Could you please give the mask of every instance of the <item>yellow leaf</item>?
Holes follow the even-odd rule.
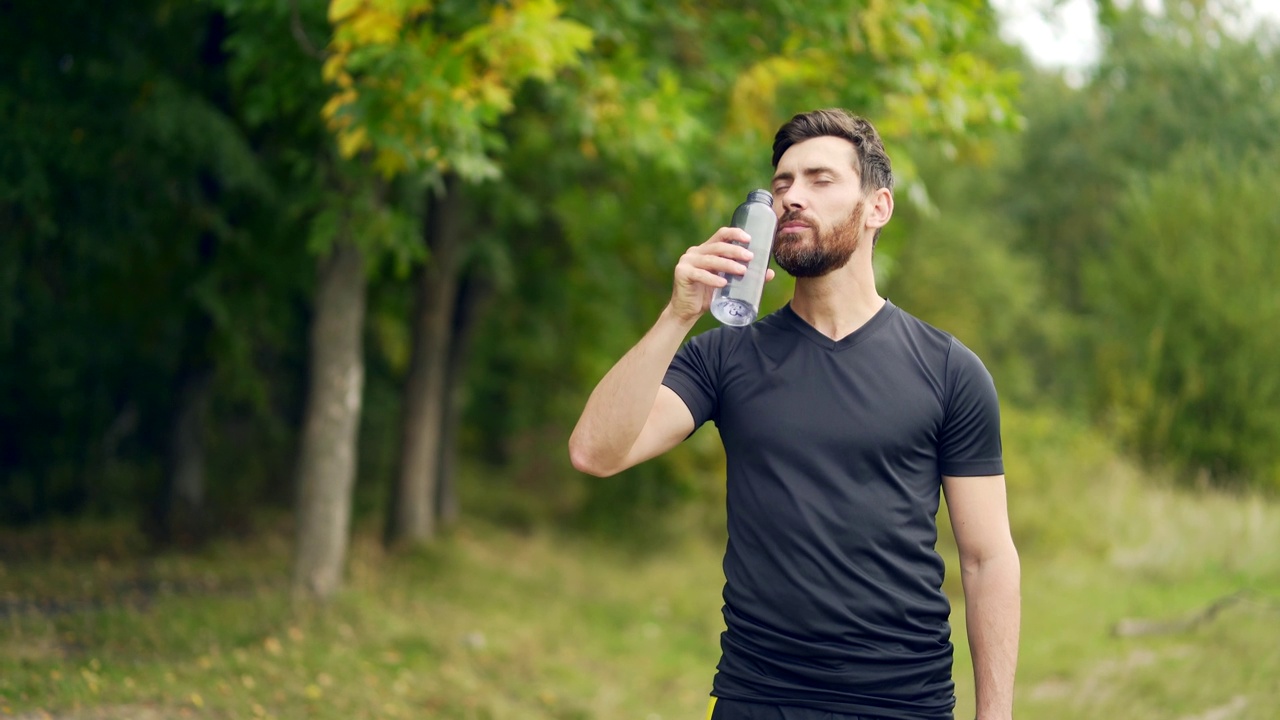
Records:
[[[374,168],[385,178],[390,179],[400,172],[406,169],[407,165],[403,157],[399,153],[383,149],[378,152],[374,162]]]
[[[304,693],[308,699],[318,699],[322,696],[323,692],[320,687],[314,684],[310,684],[305,688]]]
[[[344,71],[346,59],[346,54],[342,53],[335,53],[326,59],[322,66],[322,79],[326,82],[334,82]]]
[[[362,0],[332,0],[329,6],[329,10],[328,15],[330,23],[335,25],[342,21],[356,11],[362,3]]]
[[[871,0],[867,8],[862,14],[862,28],[868,49],[873,57],[882,59],[887,55],[885,32],[883,25],[886,21],[888,13],[884,0]]]
[[[357,98],[357,95],[354,89],[348,89],[335,94],[326,102],[321,111],[321,115],[324,119],[329,120],[331,125],[345,126],[346,123],[342,122],[334,123],[335,118],[341,110],[349,104],[354,103]]]
[[[362,127],[356,127],[356,128],[339,133],[338,138],[339,151],[342,156],[346,158],[350,158],[354,156],[368,145],[367,131]]]
[[[481,101],[486,105],[505,113],[513,106],[511,90],[502,84],[502,79],[494,73],[490,73],[478,81],[475,89]]]
[[[192,693],[190,696],[190,702],[198,708],[203,707],[204,702],[201,696],[197,693]]]
[[[362,45],[391,44],[396,40],[400,29],[400,20],[396,15],[380,10],[369,9],[360,13],[347,23],[357,43]]]

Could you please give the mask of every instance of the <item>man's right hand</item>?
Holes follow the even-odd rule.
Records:
[[[674,317],[691,324],[710,308],[712,295],[716,289],[728,283],[719,273],[742,275],[746,270],[746,263],[751,260],[752,254],[746,247],[751,237],[741,228],[723,227],[701,245],[689,247],[675,267],[672,297],[669,306]],[[766,270],[766,281],[773,278],[773,270]]]

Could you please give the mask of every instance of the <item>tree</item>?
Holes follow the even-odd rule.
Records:
[[[404,247],[408,220],[385,203],[386,186],[378,181],[366,159],[344,157],[322,122],[321,113],[327,95],[322,75],[323,59],[313,38],[329,38],[329,27],[318,6],[260,0],[225,0],[221,4],[231,18],[233,30],[226,44],[244,123],[253,129],[277,173],[289,179],[289,194],[283,205],[296,246],[309,250],[315,259],[315,285],[309,331],[308,386],[295,472],[297,538],[292,583],[296,595],[324,599],[340,588],[349,536],[363,394],[364,365],[363,344],[369,256]]]
[[[559,6],[552,0],[531,0],[490,4],[333,0],[329,15],[336,29],[324,75],[336,88],[324,112],[345,156],[367,153],[385,177],[403,175],[429,188],[422,233],[428,260],[416,273],[412,350],[404,398],[400,458],[389,510],[387,537],[390,543],[422,541],[433,537],[446,417],[449,369],[463,232],[459,224],[462,183],[477,183],[500,178],[498,120],[514,110],[514,92],[526,79],[550,80],[558,69],[574,62],[589,42],[590,33],[579,24],[561,19]]]
[[[1034,99],[1027,105],[1028,131],[1024,137],[1024,163],[1009,201],[1019,212],[1025,225],[1024,244],[1051,264],[1050,288],[1076,312],[1084,306],[1081,269],[1084,259],[1097,255],[1111,238],[1103,227],[1107,212],[1133,174],[1160,171],[1185,143],[1200,141],[1233,153],[1247,146],[1273,147],[1277,139],[1270,130],[1280,109],[1280,95],[1266,91],[1274,65],[1275,32],[1259,27],[1243,38],[1231,25],[1233,2],[1170,3],[1169,10],[1154,12],[1137,3],[1122,11],[1110,3],[1102,3],[1106,45],[1098,66],[1080,93],[1047,80],[1033,85]]]
[[[240,301],[227,291],[245,269],[237,224],[271,199],[273,186],[226,107],[226,81],[220,54],[221,16],[204,7],[163,8],[148,2],[108,11],[94,4],[0,7],[0,43],[8,48],[0,62],[5,81],[0,88],[0,116],[8,129],[0,143],[0,216],[5,232],[0,288],[0,385],[5,395],[3,471],[9,480],[0,491],[0,512],[14,519],[88,510],[107,512],[153,506],[157,515],[148,523],[163,538],[176,528],[196,533],[206,512],[203,477],[208,434],[201,421],[212,390],[237,373],[233,336],[252,332],[225,322]]]
[[[962,148],[986,130],[1011,125],[1012,75],[972,49],[993,37],[991,12],[983,2],[816,2],[804,8],[776,0],[745,9],[734,3],[513,2],[341,0],[326,4],[257,0],[211,0],[179,7],[151,1],[108,10],[80,3],[46,10],[0,2],[0,115],[6,128],[0,151],[0,390],[18,400],[0,409],[1,510],[6,519],[156,506],[156,529],[186,531],[213,503],[241,516],[259,499],[296,497],[298,536],[294,583],[302,595],[328,595],[341,581],[365,403],[360,392],[367,298],[394,295],[410,275],[419,299],[410,319],[399,468],[390,535],[410,541],[431,535],[430,520],[456,507],[454,446],[505,451],[530,479],[562,470],[559,437],[583,387],[634,337],[665,290],[673,251],[706,234],[767,173],[762,151],[773,128],[794,110],[841,103],[875,114],[892,142],[915,134]],[[689,483],[632,483],[654,504],[682,496]],[[617,485],[598,484],[573,502],[607,506]],[[898,154],[901,174],[912,176],[907,154]],[[382,327],[370,345],[386,353]],[[661,480],[665,465],[645,469]]]
[[[295,590],[323,599],[333,594],[341,585],[350,525],[352,494],[356,471],[358,427],[363,398],[364,369],[362,340],[365,320],[366,274],[364,255],[348,235],[354,230],[346,223],[330,251],[318,259],[318,281],[310,333],[311,375],[298,463],[297,544],[293,583]]]
[[[1274,360],[1280,352],[1280,336],[1268,329],[1280,326],[1280,307],[1274,290],[1280,283],[1280,254],[1274,241],[1280,229],[1280,212],[1272,192],[1280,178],[1277,153],[1249,153],[1241,158],[1225,158],[1219,148],[1195,144],[1178,153],[1166,171],[1132,182],[1109,221],[1109,234],[1116,239],[1100,257],[1086,265],[1090,304],[1109,319],[1098,331],[1097,370],[1110,421],[1146,460],[1175,463],[1189,475],[1199,475],[1222,484],[1241,483],[1277,489],[1280,485],[1280,368]]]

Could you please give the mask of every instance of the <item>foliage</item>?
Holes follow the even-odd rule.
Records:
[[[268,402],[254,360],[268,352],[282,322],[281,299],[288,301],[288,253],[272,237],[254,238],[258,210],[276,196],[276,185],[229,111],[220,48],[223,28],[220,18],[201,7],[172,8],[162,3],[137,3],[117,12],[90,2],[52,7],[5,6],[0,111],[6,130],[0,144],[0,214],[5,228],[0,250],[0,393],[10,400],[0,408],[5,482],[0,485],[0,519],[11,521],[82,510],[118,511],[138,506],[156,485],[181,377],[199,363],[216,362],[218,394],[233,408]],[[265,292],[253,278],[264,271],[282,281]]]
[[[1179,463],[1185,475],[1274,486],[1276,424],[1267,402],[1271,382],[1265,341],[1236,338],[1247,327],[1264,327],[1271,316],[1264,266],[1270,268],[1275,219],[1236,176],[1250,177],[1275,150],[1280,103],[1270,88],[1278,59],[1274,30],[1259,28],[1246,35],[1232,29],[1218,4],[1208,3],[1156,15],[1136,6],[1110,14],[1106,54],[1084,88],[1077,91],[1043,76],[1028,87],[1028,130],[1005,196],[1021,226],[1020,246],[1043,262],[1049,302],[1072,313],[1066,350],[1054,360],[1062,381],[1044,387],[1063,403],[1089,408],[1146,459]],[[1220,229],[1233,228],[1231,238],[1218,239]],[[1203,274],[1221,266],[1221,277]]]
[[[1098,321],[1097,369],[1102,399],[1123,437],[1130,439],[1148,460],[1174,461],[1191,471],[1200,470],[1221,481],[1244,480],[1280,490],[1280,366],[1271,360],[1280,355],[1280,336],[1268,329],[1280,326],[1280,307],[1275,290],[1280,281],[1280,256],[1274,240],[1280,230],[1280,213],[1272,192],[1280,181],[1280,154],[1251,154],[1233,163],[1212,146],[1194,145],[1177,154],[1166,171],[1134,181],[1118,205],[1109,230],[1114,244],[1088,267],[1090,309]]]
[[[1069,315],[1046,293],[1045,268],[1038,257],[1017,246],[1017,227],[1008,216],[990,212],[1007,190],[1008,176],[1016,168],[1015,137],[995,144],[994,161],[975,158],[968,162],[949,162],[936,152],[920,155],[921,172],[929,181],[930,205],[900,204],[877,247],[877,253],[890,252],[895,260],[882,291],[901,308],[950,333],[976,353],[991,372],[1002,399],[1024,407],[1038,407],[1044,403],[1045,390],[1061,384],[1056,371],[1072,337],[1073,324]]]
[[[1028,67],[996,38],[993,10],[980,0],[695,2],[338,0],[331,3],[219,0],[177,5],[156,0],[111,10],[86,2],[44,7],[0,2],[0,226],[0,408],[0,520],[33,520],[59,513],[138,511],[159,483],[183,379],[210,371],[209,489],[233,514],[261,499],[285,500],[305,381],[305,336],[315,258],[348,222],[371,263],[370,399],[362,434],[361,506],[373,508],[391,469],[399,390],[408,350],[406,271],[427,259],[421,231],[425,197],[446,171],[472,179],[459,196],[467,237],[461,270],[489,291],[462,386],[464,454],[490,463],[495,493],[537,491],[555,516],[595,528],[652,527],[645,518],[692,507],[700,522],[715,525],[722,457],[710,428],[670,455],[613,481],[588,480],[569,470],[563,443],[589,389],[654,320],[668,292],[671,267],[682,249],[707,237],[751,188],[765,184],[770,133],[796,111],[845,105],[871,117],[886,136],[899,175],[898,214],[876,252],[882,286],[899,305],[952,332],[982,355],[1011,405],[1084,408],[1146,458],[1183,465],[1184,473],[1272,485],[1276,470],[1272,386],[1267,328],[1271,224],[1264,199],[1280,113],[1275,84],[1276,36],[1234,32],[1218,3],[1190,3],[1191,14],[1107,4],[1105,56],[1079,89]],[[1197,198],[1195,183],[1234,191],[1241,205],[1228,213]],[[784,303],[792,285],[783,276],[766,291],[767,310]],[[1214,242],[1189,239],[1192,227],[1240,230]],[[1203,277],[1233,252],[1246,259]],[[1178,240],[1175,258],[1153,253]]]
[[[386,177],[407,170],[420,174],[454,172],[469,181],[498,178],[502,170],[489,155],[501,140],[492,128],[502,116],[513,111],[515,90],[528,78],[550,81],[559,68],[574,63],[591,42],[590,30],[563,17],[555,0],[520,0],[510,3],[492,3],[486,14],[482,4],[451,2],[372,0],[332,0],[328,16],[335,29],[323,70],[323,79],[337,87],[321,112],[336,133],[340,152],[347,158],[369,149],[374,155],[374,164]]]
[[[1243,37],[1227,30],[1226,21],[1201,3],[1201,12],[1150,13],[1138,4],[1115,12],[1107,31],[1107,49],[1085,87],[1080,92],[1046,79],[1031,86],[1026,107],[1028,122],[1021,170],[1017,171],[1008,200],[1025,226],[1023,243],[1048,262],[1053,272],[1046,277],[1054,294],[1075,311],[1084,306],[1081,267],[1112,239],[1105,226],[1107,215],[1132,175],[1160,171],[1185,143],[1211,146],[1227,158],[1251,148],[1274,148],[1277,136],[1271,131],[1280,115],[1280,94],[1271,91],[1277,54],[1274,33],[1262,27]]]

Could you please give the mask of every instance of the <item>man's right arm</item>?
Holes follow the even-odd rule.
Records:
[[[694,429],[694,418],[679,396],[661,383],[668,366],[692,325],[674,315],[668,306],[654,326],[603,378],[592,393],[570,439],[570,457],[575,468],[583,472],[603,477],[612,475],[658,455],[675,446]]]
[[[709,307],[712,291],[726,283],[720,272],[741,274],[750,254],[742,244],[750,240],[743,230],[723,227],[704,244],[689,248],[676,266],[671,300],[649,333],[610,370],[592,392],[569,441],[570,459],[577,470],[597,476],[610,476],[667,451],[683,440],[695,428],[692,414],[677,394],[662,384],[665,373],[688,332]]]

